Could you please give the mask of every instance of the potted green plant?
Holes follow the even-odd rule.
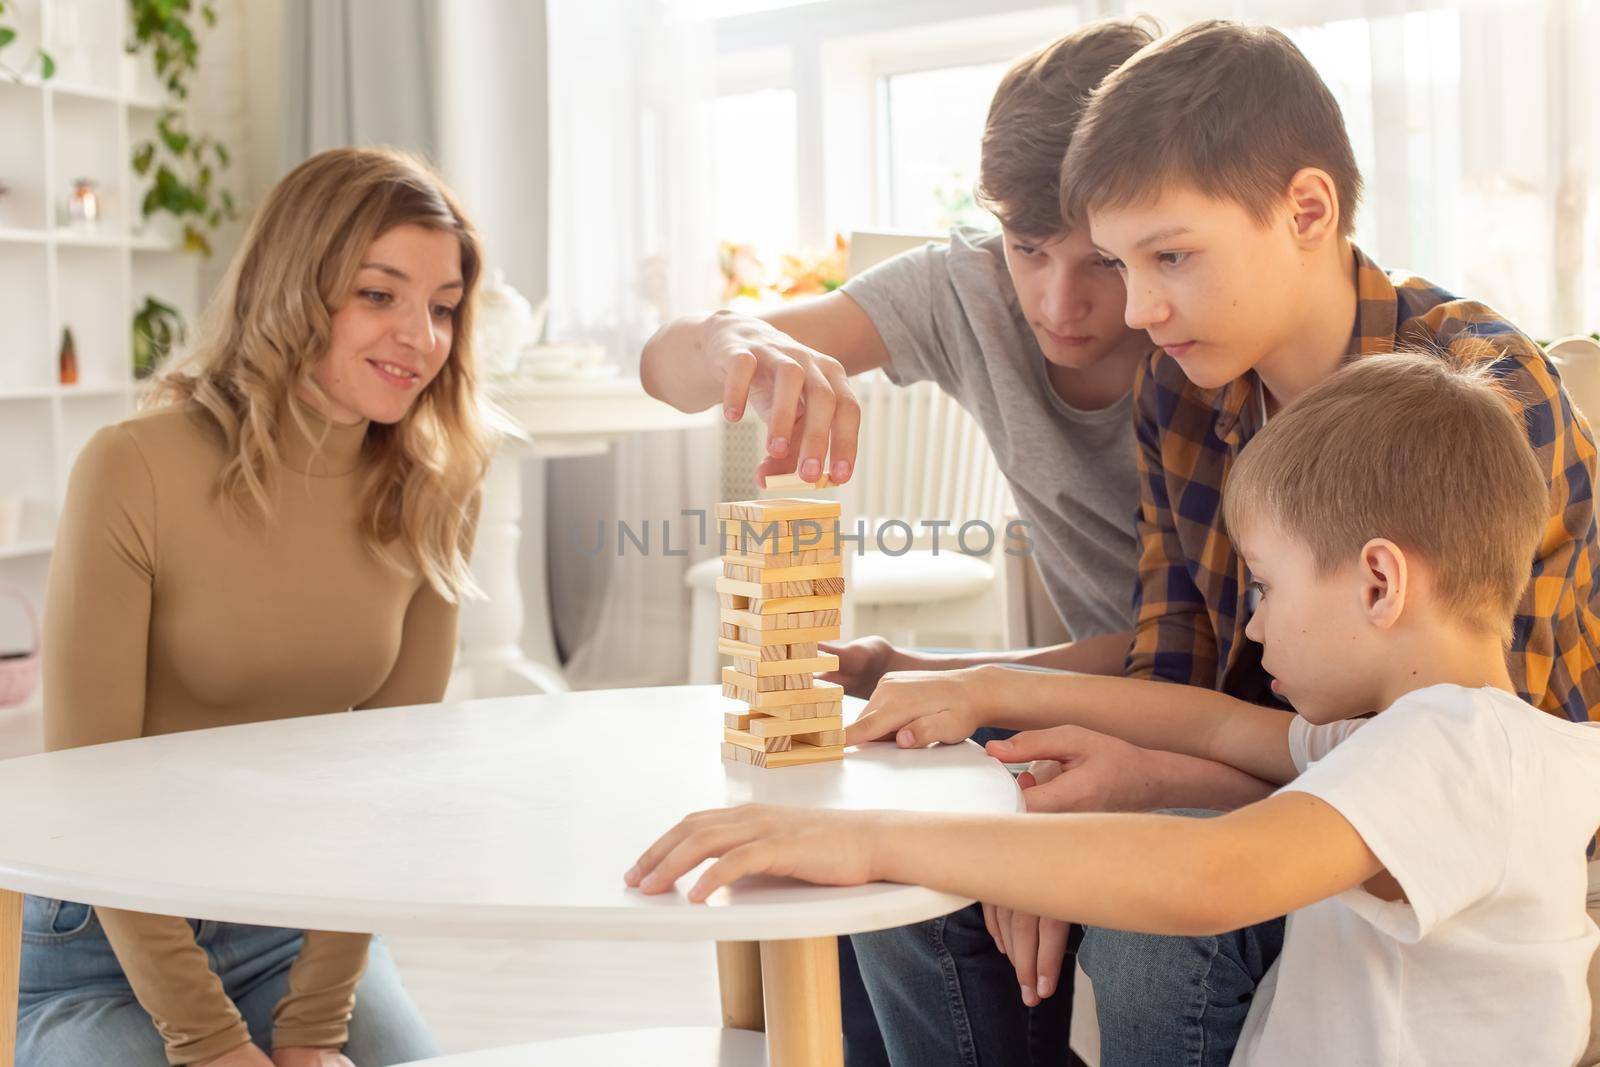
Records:
[[[174,346],[186,341],[186,326],[180,311],[152,296],[147,296],[144,304],[133,317],[133,357],[135,377],[142,380],[151,376],[157,367],[171,352]]]
[[[15,82],[20,82],[27,76],[36,62],[39,68],[39,76],[41,80],[48,80],[55,75],[56,65],[53,56],[37,47],[23,68],[14,68],[7,62],[0,60],[0,72]],[[0,0],[0,52],[15,41],[18,35],[15,28],[6,24],[14,14],[16,5],[15,0]]]
[[[214,138],[188,131],[182,111],[172,109],[162,112],[155,125],[155,136],[135,146],[132,162],[135,173],[151,182],[141,201],[141,215],[145,219],[164,211],[182,223],[183,248],[209,256],[212,250],[207,232],[239,217],[231,193],[216,182],[217,174],[231,164],[227,147]],[[216,23],[215,5],[208,0],[129,0],[131,33],[126,49],[129,55],[147,51],[169,96],[180,101],[188,97],[188,78],[197,70],[199,42],[190,21],[197,13],[208,27]]]

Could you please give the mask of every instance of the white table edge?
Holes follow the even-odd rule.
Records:
[[[407,907],[404,912],[384,913],[381,902],[300,896],[293,907],[282,906],[281,898],[240,896],[219,906],[196,898],[204,889],[173,885],[170,895],[147,892],[131,895],[108,881],[76,874],[21,868],[0,863],[0,889],[42,897],[57,897],[88,905],[203,920],[296,929],[307,925],[297,915],[316,913],[316,928],[339,932],[472,938],[525,938],[558,941],[600,941],[619,940],[661,942],[736,941],[768,939],[776,924],[772,915],[783,913],[784,940],[852,934],[901,926],[943,916],[974,903],[973,899],[917,886],[903,886],[864,907],[861,898],[819,899],[796,914],[796,904],[686,905],[673,911],[673,922],[639,922],[637,913],[622,919],[615,908],[532,907],[509,905],[496,909],[474,906]],[[837,911],[850,911],[849,920],[836,918]],[[907,902],[908,893],[920,898]]]

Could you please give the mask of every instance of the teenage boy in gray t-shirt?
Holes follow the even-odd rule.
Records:
[[[724,311],[672,321],[650,340],[641,359],[645,389],[683,411],[699,411],[719,402],[732,422],[752,408],[768,427],[767,454],[756,474],[789,473],[847,481],[853,469],[860,414],[848,378],[881,366],[898,385],[932,379],[972,413],[988,439],[1026,523],[1043,583],[1074,641],[1048,648],[944,656],[897,648],[879,636],[839,645],[840,680],[854,695],[869,696],[888,672],[959,671],[985,663],[1025,664],[1099,674],[1121,674],[1127,649],[1138,548],[1134,531],[1138,499],[1130,389],[1150,342],[1123,322],[1125,287],[1083,232],[1066,232],[1059,209],[1059,166],[1087,95],[1104,76],[1152,39],[1145,24],[1111,21],[1088,25],[1021,60],[1007,72],[992,102],[983,141],[978,195],[1004,226],[996,235],[967,229],[879,265],[826,296],[773,309],[758,318]],[[1062,966],[1069,931],[1061,924],[974,905],[943,920],[854,938],[872,1007],[852,1006],[847,972],[845,1018],[852,1064],[869,1061],[856,1042],[851,1012],[874,1011],[894,1063],[965,1062],[975,1050],[985,1064],[1071,1063],[1065,1037],[1072,968]],[[1072,772],[1034,791],[1029,804],[1091,810],[1115,808],[1125,783],[1141,776],[1134,747],[1090,734]],[[1217,765],[1163,753],[1163,775],[1209,781]],[[945,980],[954,969],[958,991]]]

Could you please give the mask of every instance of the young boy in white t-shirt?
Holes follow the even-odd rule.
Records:
[[[1503,653],[1548,513],[1547,484],[1522,431],[1484,369],[1457,369],[1436,355],[1365,358],[1332,376],[1267,425],[1243,452],[1225,487],[1226,526],[1249,567],[1261,599],[1247,630],[1294,716],[1213,693],[1173,711],[1167,684],[1113,677],[1086,679],[1081,699],[1050,714],[1070,723],[990,744],[991,753],[1011,763],[1052,745],[1054,730],[1096,730],[1141,745],[1216,759],[1284,787],[1262,801],[1206,821],[1159,814],[981,816],[738,808],[693,814],[661,838],[624,877],[647,892],[662,892],[701,861],[719,856],[688,893],[694,901],[749,873],[779,873],[829,885],[881,880],[920,884],[1034,913],[1116,929],[1189,936],[1223,932],[1289,913],[1283,953],[1254,996],[1234,1064],[1572,1064],[1585,1047],[1591,1014],[1585,976],[1600,935],[1585,911],[1586,847],[1600,822],[1600,731],[1543,713],[1515,696]],[[1006,668],[994,669],[994,707],[1006,709]]]

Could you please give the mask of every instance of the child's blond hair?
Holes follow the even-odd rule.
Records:
[[[1251,439],[1227,479],[1224,498],[1225,528],[1238,534],[1265,516],[1308,546],[1324,573],[1356,559],[1363,545],[1375,538],[1388,539],[1429,565],[1439,603],[1469,626],[1510,638],[1513,619],[1550,514],[1550,487],[1509,399],[1496,383],[1489,360],[1467,364],[1443,355],[1402,353],[1361,358],[1311,389]]]

